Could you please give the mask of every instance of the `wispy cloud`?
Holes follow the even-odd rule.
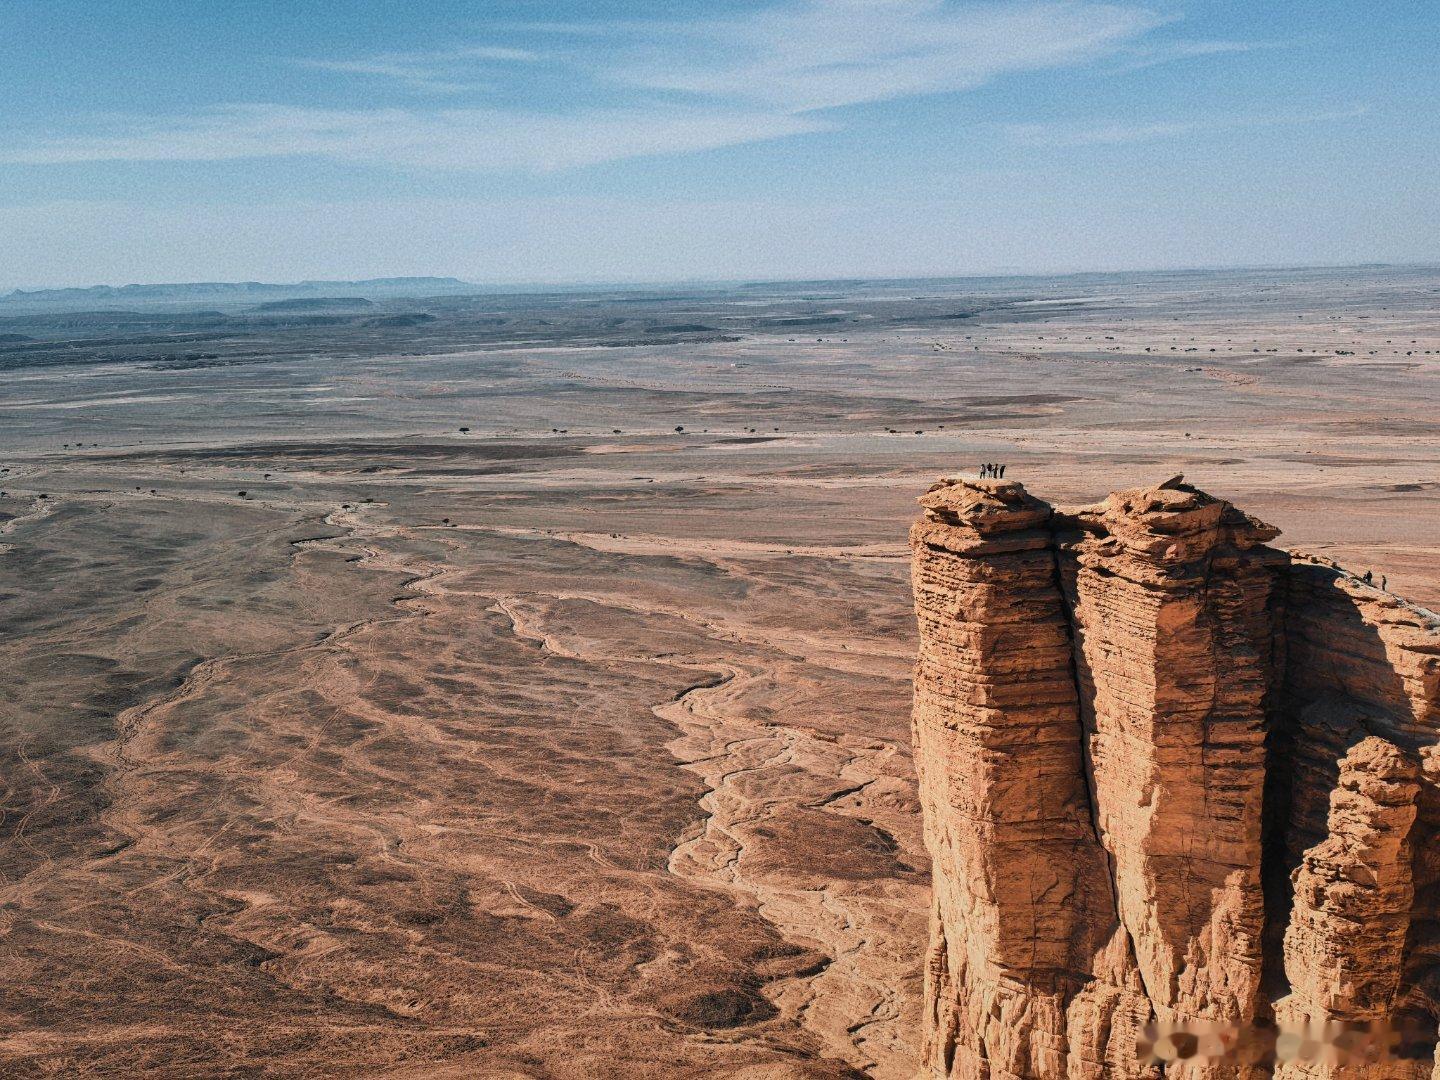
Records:
[[[297,61],[312,70],[387,83],[402,90],[460,95],[479,90],[503,90],[482,108],[407,102],[401,107],[334,109],[284,103],[232,104],[186,115],[130,118],[101,124],[90,133],[0,149],[0,161],[39,164],[97,161],[186,161],[305,156],[407,169],[544,171],[643,156],[684,153],[826,130],[844,124],[842,107],[973,89],[1009,74],[1144,57],[1183,56],[1246,46],[1219,42],[1156,42],[1150,35],[1173,20],[1135,4],[1086,0],[1029,0],[959,5],[941,0],[783,0],[772,6],[720,18],[599,24],[515,24],[492,27],[492,41],[431,51]],[[1044,140],[1044,131],[1015,129],[1013,138]],[[497,104],[502,101],[546,102],[526,108]],[[1106,141],[1106,135],[1080,134],[1081,141]]]
[[[1292,47],[1292,43],[1276,41],[1177,40],[1164,42],[1145,42],[1130,46],[1118,51],[1114,65],[1114,70],[1131,71],[1183,60],[1288,48]]]
[[[1087,0],[1038,0],[960,7],[942,0],[793,0],[786,4],[730,17],[591,23],[506,23],[511,31],[580,39],[584,50],[550,52],[548,57],[604,84],[654,92],[674,92],[722,102],[747,102],[791,113],[974,88],[1006,73],[1080,64],[1111,56],[1162,59],[1167,49],[1175,57],[1248,46],[1233,42],[1141,46],[1140,37],[1171,21],[1140,7]],[[466,61],[542,59],[541,54],[525,49],[487,46],[422,53],[390,54],[351,60],[306,60],[306,66],[342,73],[383,76],[422,86],[463,86],[458,68]],[[611,39],[600,50],[592,46],[596,37]]]
[[[1000,131],[1011,141],[1022,145],[1038,147],[1074,147],[1116,145],[1169,138],[1265,128],[1304,125],[1355,119],[1369,112],[1366,106],[1358,105],[1344,109],[1304,114],[1220,116],[1139,124],[1022,124],[1000,125]]]
[[[1082,64],[1106,57],[1169,21],[1144,8],[1110,3],[1056,2],[956,6],[935,0],[812,0],[728,19],[651,24],[651,32],[601,75],[639,87],[760,103],[788,111],[806,111],[974,88],[1008,73]],[[686,57],[686,63],[674,63],[677,50]]]
[[[705,112],[669,107],[646,110],[589,110],[565,114],[529,114],[497,109],[384,110],[338,110],[252,104],[231,106],[113,136],[57,140],[35,148],[0,154],[0,160],[26,164],[55,164],[102,161],[214,161],[286,156],[310,156],[364,164],[411,165],[438,169],[551,171],[622,158],[698,151],[822,130],[826,122],[813,117],[761,112]]]
[[[538,62],[542,54],[526,49],[488,45],[463,47],[420,53],[385,53],[354,59],[303,58],[295,61],[299,66],[339,74],[395,80],[412,89],[427,92],[457,93],[484,87],[492,83],[485,75],[493,73],[496,65]]]

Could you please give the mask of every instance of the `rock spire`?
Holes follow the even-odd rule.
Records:
[[[920,646],[915,679],[914,734],[927,841],[934,859],[934,904],[926,986],[925,1075],[963,1080],[1030,1080],[1164,1077],[1430,1077],[1440,997],[1440,745],[1440,620],[1325,563],[1268,546],[1279,531],[1174,477],[1154,488],[1117,492],[1093,507],[1056,509],[1011,481],[940,480],[920,500],[925,515],[911,530]],[[1404,1021],[1408,1057],[1382,1061],[1328,1046],[1336,1032]]]

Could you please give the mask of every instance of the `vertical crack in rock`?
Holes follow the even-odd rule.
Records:
[[[1338,784],[1330,794],[1327,838],[1305,852],[1294,878],[1294,907],[1284,939],[1284,963],[1293,993],[1276,1003],[1277,1019],[1291,1028],[1322,1027],[1327,1022],[1386,1021],[1392,1014],[1401,976],[1401,965],[1414,897],[1409,840],[1419,788],[1417,767],[1391,742],[1369,735],[1356,744],[1339,763]],[[1331,1063],[1296,1063],[1278,1069],[1281,1077],[1331,1077],[1339,1073]],[[1390,1076],[1405,1076],[1406,1072],[1385,1070]]]
[[[932,937],[926,981],[926,1074],[979,1080],[1159,1076],[1161,1066],[1143,1058],[1144,1028],[1251,1032],[1408,1017],[1421,1038],[1422,1061],[1281,1063],[1257,1037],[1240,1046],[1191,1038],[1164,1067],[1165,1077],[1430,1076],[1440,990],[1440,620],[1326,563],[1266,546],[1279,531],[1176,479],[1154,488],[1116,493],[1093,507],[1059,511],[1014,483],[941,480],[921,500],[925,516],[911,530],[920,647],[915,680],[914,733],[927,840],[934,858]]]
[[[1260,979],[1264,907],[1260,878],[1261,819],[1271,635],[1270,600],[1278,553],[1262,546],[1278,532],[1193,489],[1164,487],[1113,495],[1098,507],[1056,516],[1065,601],[1074,627],[1083,714],[1099,814],[1101,841],[1113,857],[1120,918],[1134,942],[1141,976],[1158,1020],[1166,1024],[1208,1021],[1235,1027],[1254,1023]]]
[[[922,500],[928,516],[914,527],[916,607],[922,633],[915,688],[916,759],[928,841],[934,860],[934,937],[927,977],[931,1021],[924,1052],[930,1069],[941,1076],[1065,1077],[1070,1058],[1103,1076],[1112,1041],[1129,1045],[1146,1014],[1124,936],[1115,915],[1106,854],[1095,836],[1083,763],[1069,629],[1056,578],[1049,507],[1013,484],[940,484]],[[1072,1011],[1077,1044],[1068,1043]]]

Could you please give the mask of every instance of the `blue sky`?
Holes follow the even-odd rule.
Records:
[[[0,8],[0,287],[107,282],[452,274],[485,283],[945,274],[1254,264],[1440,260],[1440,16],[1432,2],[1023,0],[793,0],[733,2],[394,0],[197,1],[7,0]]]

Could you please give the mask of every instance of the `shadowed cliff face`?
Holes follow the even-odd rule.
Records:
[[[921,639],[915,682],[916,759],[935,884],[926,990],[925,1067],[929,1076],[986,1079],[1132,1077],[1430,1077],[1440,985],[1440,701],[1440,620],[1321,561],[1266,546],[1278,531],[1177,479],[1155,488],[1116,493],[1097,506],[1059,511],[1010,482],[940,481],[921,500],[925,517],[912,528],[915,600]],[[1362,1061],[1321,1051],[1287,1060],[1289,1043],[1263,1035],[1399,1020],[1422,1033],[1418,1057]],[[1201,1037],[1156,1044],[1163,1066],[1146,1052],[1156,1031],[1250,1031],[1238,1046]]]

